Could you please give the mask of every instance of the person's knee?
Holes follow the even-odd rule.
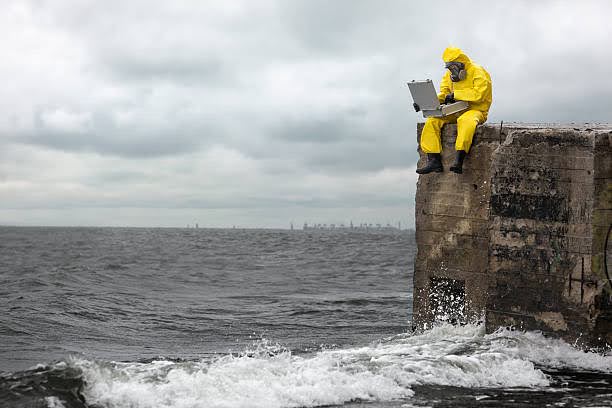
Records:
[[[463,115],[457,119],[457,123],[459,126],[464,125],[469,125],[476,126],[479,122],[478,118],[474,116],[470,115]]]
[[[474,122],[478,124],[484,121],[484,117],[483,117],[482,113],[481,113],[477,111],[469,111],[460,116],[457,120],[458,123],[463,122],[463,123]]]
[[[425,123],[426,128],[427,127],[440,128],[442,127],[444,123],[441,119],[432,117],[428,117]]]

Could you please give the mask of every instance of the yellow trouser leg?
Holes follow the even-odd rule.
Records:
[[[485,115],[481,111],[473,110],[469,110],[457,117],[457,137],[455,146],[456,150],[463,150],[467,153],[470,149],[472,142],[474,133],[476,128],[479,123],[483,123],[486,119]]]
[[[441,138],[440,134],[442,126],[450,121],[450,118],[442,118],[428,117],[421,134],[420,144],[421,150],[425,153],[440,153],[442,150]]]

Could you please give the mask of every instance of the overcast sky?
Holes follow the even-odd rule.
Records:
[[[2,0],[0,12],[0,225],[183,226],[196,223],[211,227],[288,227],[290,223],[398,223],[413,226],[416,154],[415,126],[422,117],[413,111],[406,80],[431,78],[438,82],[443,73],[442,50],[450,44],[460,47],[493,76],[494,98],[488,122],[513,121],[612,122],[612,2],[604,1],[419,1],[195,1]]]

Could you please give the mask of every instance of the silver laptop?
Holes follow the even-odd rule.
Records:
[[[423,117],[444,117],[468,109],[469,105],[466,101],[459,101],[449,104],[440,104],[437,95],[433,82],[429,79],[425,80],[413,81],[407,83],[415,103],[419,105],[423,114]]]

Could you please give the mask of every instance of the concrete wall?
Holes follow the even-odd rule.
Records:
[[[436,320],[472,320],[485,319],[488,331],[510,325],[526,329],[538,329],[573,341],[578,338],[589,344],[612,343],[611,283],[605,272],[605,243],[612,220],[612,131],[604,126],[597,129],[517,125],[507,126],[500,133],[500,125],[486,125],[478,127],[472,149],[465,162],[463,175],[447,172],[454,156],[455,124],[443,129],[443,160],[445,172],[419,176],[416,198],[416,225],[417,255],[415,259],[413,322],[415,327],[424,327]],[[420,136],[422,123],[416,131]]]

